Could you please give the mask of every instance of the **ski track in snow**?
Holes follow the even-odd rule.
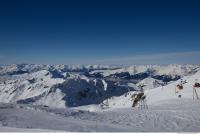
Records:
[[[127,127],[125,126],[131,127],[133,132],[163,132],[183,132],[200,131],[200,118],[199,116],[200,112],[199,108],[194,110],[195,107],[198,108],[200,103],[195,101],[196,105],[189,108],[184,108],[185,103],[189,105],[189,104],[193,102],[190,100],[179,104],[183,106],[182,107],[178,109],[176,109],[177,104],[173,106],[167,105],[163,110],[163,106],[156,107],[152,106],[149,110],[143,110],[127,108],[125,109],[117,109],[112,111],[100,112],[98,116],[99,122],[106,122],[112,124],[121,125],[119,126]],[[168,110],[169,106],[171,108]],[[90,118],[89,116],[88,121]]]
[[[151,106],[148,110],[134,109],[130,108],[112,109],[105,110],[96,112],[91,112],[79,110],[69,109],[58,109],[44,108],[28,106],[20,105],[22,107],[15,108],[7,106],[1,107],[0,114],[0,121],[3,127],[14,127],[28,129],[26,128],[38,129],[43,131],[54,130],[60,131],[83,132],[96,132],[96,118],[97,120],[97,131],[102,132],[159,132],[200,132],[200,108],[199,110],[200,101],[195,101],[190,99],[186,99],[178,102],[173,101],[173,104],[171,101],[167,102],[163,105]],[[0,129],[1,132],[1,126]]]

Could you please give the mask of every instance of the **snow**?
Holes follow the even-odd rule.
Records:
[[[64,131],[56,130],[58,131],[54,130],[42,129],[35,129],[25,128],[27,129],[23,128],[19,128],[9,127],[4,127],[0,126],[0,132],[62,132]]]
[[[102,80],[102,81],[104,88],[105,92],[107,90],[107,86],[108,86],[105,80]]]
[[[0,86],[0,101],[3,102],[14,102],[16,101],[34,97],[39,96],[40,96],[43,94],[47,94],[50,90],[53,85],[64,82],[65,81],[61,78],[52,78],[50,74],[47,70],[42,70],[40,71],[34,72],[30,74],[26,74],[16,75],[13,76],[13,80],[9,80],[5,82],[7,83],[1,83]],[[29,81],[33,81],[34,82],[29,82]],[[58,93],[54,93],[57,94],[58,97]],[[52,103],[54,101],[53,99]]]
[[[190,65],[168,65],[164,66],[158,65],[134,65],[136,66],[131,66],[125,67],[114,69],[100,70],[96,70],[89,73],[91,74],[99,72],[105,76],[105,77],[110,75],[112,74],[124,72],[128,72],[132,75],[148,71],[148,70],[155,71],[153,72],[157,75],[173,75],[171,76],[177,75],[184,76],[188,74],[195,68],[198,69],[199,67],[200,66]]]
[[[85,80],[88,82],[91,80],[87,77],[83,75],[79,75],[78,78]]]
[[[36,107],[21,105],[17,107],[9,104],[0,104],[1,109],[0,112],[0,121],[2,125],[0,128],[0,132],[7,131],[11,131],[16,128],[27,131],[31,132],[35,130],[38,131],[52,131],[81,132],[140,132],[200,132],[200,111],[199,104],[200,106],[200,101],[190,99],[186,99],[182,100],[179,99],[178,101],[170,100],[171,101],[166,101],[159,105],[154,105],[150,106],[148,110],[145,110],[129,108],[107,109],[103,110],[97,109],[92,112],[88,112],[87,110],[69,109],[54,109],[48,108]]]
[[[193,84],[195,83],[196,79],[200,79],[200,71],[195,74],[191,76],[186,76],[182,78],[182,82],[186,80],[188,82],[183,85],[184,88],[181,94],[182,94],[182,98],[178,98],[178,94],[175,94],[175,88],[178,83],[179,85],[181,80],[180,80],[173,82],[165,86],[161,86],[156,88],[154,88],[150,90],[145,90],[145,94],[147,97],[147,101],[148,105],[156,105],[161,103],[164,101],[174,100],[174,101],[182,99],[193,99]],[[134,91],[132,91],[118,97],[111,97],[109,100],[109,107],[112,108],[124,108],[131,107],[132,104],[131,95],[134,94]],[[148,87],[153,85],[149,84],[151,85],[147,84],[150,80],[150,83],[153,79],[149,78],[147,79],[143,80],[148,82],[146,83]],[[197,92],[200,96],[200,92],[198,89]]]
[[[163,84],[165,83],[160,80],[155,79],[150,77],[149,77],[147,78],[146,78],[142,80],[136,84],[137,86],[142,85],[144,85],[143,89],[144,87],[144,91],[145,90],[153,89],[157,87],[159,87],[163,85],[165,85]]]
[[[175,88],[178,83],[179,85],[181,80],[179,80],[175,82],[170,84],[163,87],[159,87],[154,89],[150,91],[148,91],[146,92],[148,103],[151,104],[159,103],[161,101],[175,99],[173,100],[177,100],[179,99],[175,93]],[[193,84],[194,84],[196,79],[200,79],[200,71],[195,74],[191,76],[187,76],[182,79],[184,82],[186,79],[187,83],[183,85],[182,98],[180,99],[192,99],[193,97]],[[199,95],[200,93],[200,91],[198,90],[197,91]]]
[[[136,83],[127,80],[115,81],[113,83],[119,83],[118,89],[124,86],[131,87],[137,90],[137,86],[142,84],[146,85],[144,92],[147,98],[148,109],[131,108],[133,101],[131,97],[136,91],[130,91],[118,96],[111,96],[102,101],[104,104],[108,103],[108,106],[103,108],[101,104],[96,104],[90,103],[87,105],[80,105],[73,107],[67,107],[65,97],[74,91],[81,91],[87,87],[94,91],[96,94],[100,91],[105,92],[110,90],[108,79],[90,78],[79,72],[75,73],[73,72],[69,78],[53,78],[51,73],[44,68],[51,68],[66,69],[66,66],[48,66],[42,65],[38,66],[34,65],[23,65],[26,67],[13,65],[10,67],[6,67],[0,71],[6,79],[1,79],[0,84],[0,102],[6,102],[4,103],[0,103],[0,132],[64,132],[136,132],[200,132],[200,101],[195,99],[193,101],[193,85],[196,81],[200,82],[200,71],[194,66],[173,65],[163,66],[152,65],[144,66],[132,66],[115,69],[113,67],[106,70],[94,70],[97,71],[102,71],[105,76],[116,72],[127,71],[131,74],[153,69],[156,74],[160,74],[181,75],[182,79],[175,81],[171,81],[165,85],[163,85],[163,81],[155,79],[151,77],[146,78]],[[20,68],[26,70],[37,70],[32,72],[12,75],[7,77],[4,74]],[[180,99],[175,92],[176,85],[181,83],[181,81],[187,81],[183,85],[182,96]],[[33,99],[33,103],[25,103],[17,104],[16,101],[21,100],[31,101],[28,99]],[[81,68],[93,68],[92,66],[81,67],[70,66],[74,69]],[[69,91],[70,88],[61,88],[66,86],[70,86],[72,90]],[[198,94],[200,95],[200,90],[197,89]],[[100,68],[100,66],[95,66],[94,68]],[[61,83],[62,86],[56,86]],[[153,83],[157,80],[157,84]],[[94,98],[89,101],[94,101]],[[66,83],[70,81],[72,83]]]
[[[49,94],[46,96],[42,98],[38,101],[34,104],[36,104],[40,105],[41,104],[53,107],[61,108],[65,108],[66,106],[65,107],[65,102],[62,98],[65,96],[64,93],[62,93],[58,88],[56,91],[50,94]]]
[[[53,111],[51,112],[32,110],[33,109],[20,108],[5,106],[4,104],[4,109],[1,109],[0,114],[0,120],[2,124],[3,127],[6,127],[11,128],[9,127],[28,129],[26,128],[33,129],[40,129],[45,130],[43,129],[52,130],[62,131],[73,132],[95,132],[96,130],[96,120],[84,120],[73,118],[73,116],[66,115],[63,113],[53,113],[57,111]],[[98,127],[98,131],[120,131],[125,131],[125,129],[120,127],[116,125],[105,123],[100,123],[99,121]],[[71,114],[75,114],[74,116],[78,116],[82,115],[82,113],[71,112],[73,113]],[[89,112],[85,112],[86,116]],[[92,112],[91,115],[95,115]],[[5,131],[5,128],[3,128],[3,131]],[[129,129],[130,132],[130,128],[126,128]]]
[[[95,79],[93,80],[95,84],[94,84],[96,87],[97,80],[98,79]]]

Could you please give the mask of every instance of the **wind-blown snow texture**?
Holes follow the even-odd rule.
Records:
[[[200,132],[200,120],[199,116],[200,112],[200,101],[192,99],[193,91],[192,86],[196,80],[200,80],[200,75],[199,66],[195,65],[174,65],[162,66],[154,65],[119,67],[121,66],[102,66],[98,65],[92,66],[77,66],[55,65],[44,65],[22,64],[18,65],[0,66],[0,103],[0,127],[0,131],[26,131],[28,128],[31,131],[49,131],[53,130],[58,131],[87,131],[116,132],[120,131],[125,132],[145,132],[149,131],[154,132]],[[144,85],[145,94],[147,97],[147,102],[149,109],[143,110],[136,108],[131,108],[132,104],[131,95],[135,93],[140,85]],[[175,87],[182,81],[187,81],[183,86],[182,98],[178,98],[177,94],[175,94]]]

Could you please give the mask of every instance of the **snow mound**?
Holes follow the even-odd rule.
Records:
[[[135,85],[138,85],[136,86],[143,85],[145,86],[143,87],[145,91],[146,90],[147,90],[162,86],[164,85],[164,82],[160,80],[155,79],[150,77],[144,79]]]

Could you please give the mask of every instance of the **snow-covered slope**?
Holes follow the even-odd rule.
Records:
[[[146,91],[147,98],[148,102],[148,104],[155,104],[163,102],[161,101],[173,100],[175,101],[181,99],[193,99],[193,86],[196,80],[198,80],[199,83],[200,81],[200,71],[195,74],[191,76],[186,76],[181,79],[183,80],[179,80],[175,82],[174,82],[163,87],[159,87],[154,89],[150,91]],[[181,81],[185,81],[188,83],[183,84],[183,90],[181,92],[182,97],[180,98],[178,98],[178,94],[175,94],[175,90],[176,86],[177,85],[181,83]],[[200,95],[200,89],[197,89],[198,94]]]
[[[46,132],[52,131],[81,132],[200,132],[200,111],[199,104],[200,106],[200,101],[186,99],[182,100],[179,99],[178,101],[171,100],[156,106],[151,105],[148,110],[144,110],[129,108],[121,108],[109,110],[90,112],[82,110],[64,109],[54,109],[46,107],[38,106],[34,106],[6,104],[0,104],[0,132],[5,131],[9,132],[14,131],[39,132],[39,131]]]
[[[165,84],[163,81],[159,80],[149,77],[147,78],[146,78],[137,83],[137,86],[144,85],[143,89],[146,90],[152,89],[158,87],[166,85]]]
[[[131,127],[129,127],[123,128],[123,126],[107,123],[106,122],[102,123],[99,122],[97,127],[96,124],[96,115],[95,113],[91,113],[87,111],[83,111],[66,109],[55,109],[35,107],[23,105],[4,104],[0,104],[0,132],[6,132],[4,131],[10,132],[14,130],[19,131],[23,131],[23,128],[25,131],[32,132],[52,132],[52,130],[59,132],[93,132],[97,131],[104,132],[110,132],[114,131],[116,132],[131,131]],[[81,116],[86,118],[90,118],[90,120],[80,119]]]
[[[30,98],[42,98],[43,96],[43,99],[39,101],[40,103],[45,105],[47,102],[53,106],[58,106],[56,107],[63,106],[66,104],[57,96],[64,96],[62,93],[57,90],[54,93],[50,94],[48,93],[50,92],[53,85],[64,82],[64,79],[60,78],[52,78],[52,74],[48,71],[46,70],[42,70],[29,74],[26,73],[24,74],[12,76],[12,79],[10,80],[4,81],[4,82],[0,84],[0,101],[3,102],[16,102],[22,100],[24,100]]]
[[[93,78],[89,78],[86,76],[79,73],[70,73],[69,77],[64,77],[60,76],[59,72],[52,71],[46,70],[38,70],[40,71],[35,71],[27,73],[19,74],[13,74],[9,76],[4,76],[8,79],[3,79],[0,83],[0,102],[14,102],[27,104],[42,105],[46,105],[52,107],[64,108],[68,107],[72,107],[91,104],[98,104],[107,98],[111,96],[119,96],[131,90],[136,90],[133,88],[117,82],[110,81],[105,79]]]
[[[198,80],[200,83],[200,71],[199,71],[193,75],[184,77],[180,80],[173,82],[165,86],[161,86],[150,90],[145,90],[145,94],[147,97],[147,104],[150,105],[156,105],[167,102],[172,100],[175,101],[187,99],[193,100],[193,86],[196,80]],[[132,106],[132,101],[131,97],[135,92],[136,91],[131,91],[119,97],[113,97],[109,99],[108,100],[110,109],[111,108],[115,108],[130,107]],[[177,96],[181,93],[175,93],[175,89],[177,85],[181,83],[181,81],[186,81],[185,85],[184,83],[183,85],[183,89],[181,92],[182,97],[180,98]],[[200,96],[200,89],[197,89],[197,92]]]

